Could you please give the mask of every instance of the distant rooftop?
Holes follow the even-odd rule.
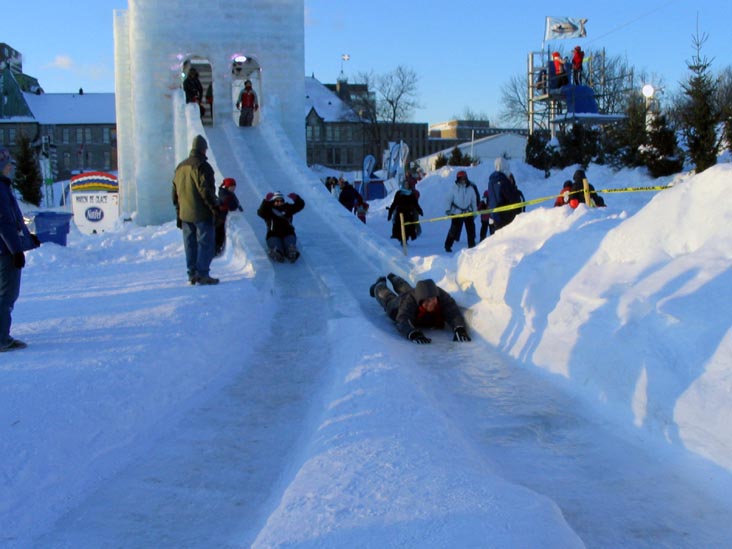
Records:
[[[75,94],[49,93],[38,95],[31,93],[24,93],[24,98],[38,123],[45,125],[84,124],[116,124],[115,93],[91,93]]]

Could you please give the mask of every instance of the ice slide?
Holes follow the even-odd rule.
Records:
[[[503,531],[510,546],[580,546],[574,530],[588,546],[621,545],[630,526],[642,537],[663,543],[664,527],[702,520],[681,503],[692,490],[676,493],[662,481],[644,492],[638,505],[654,507],[655,520],[627,501],[639,478],[663,479],[663,465],[649,455],[647,470],[634,470],[629,486],[615,478],[606,479],[608,471],[623,471],[623,456],[637,455],[637,449],[609,431],[604,446],[596,447],[596,429],[607,429],[577,414],[576,406],[545,381],[515,367],[481,341],[455,347],[447,342],[421,348],[401,340],[366,290],[377,275],[393,269],[407,273],[409,265],[396,249],[345,211],[299,163],[291,147],[276,124],[243,129],[232,126],[205,129],[217,175],[236,177],[245,215],[233,217],[229,254],[244,253],[255,274],[253,282],[279,305],[255,333],[230,332],[255,347],[252,356],[224,389],[191,411],[123,471],[109,479],[38,542],[39,546],[104,546],[269,547],[285,545],[320,546],[393,546],[426,547],[464,545],[481,546]],[[263,222],[254,214],[263,195],[270,190],[301,193],[308,206],[295,220],[303,256],[295,265],[272,265],[263,251]],[[316,518],[311,509],[324,499],[330,501]],[[231,283],[232,306],[247,307],[236,301],[236,284]],[[360,333],[359,343],[340,335]],[[186,132],[205,132],[190,123]]]

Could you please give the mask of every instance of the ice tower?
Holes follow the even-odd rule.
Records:
[[[205,90],[211,81],[213,94],[213,116],[203,121],[216,126],[235,123],[234,98],[246,78],[252,80],[260,102],[260,123],[276,119],[299,152],[305,155],[304,100],[304,0],[210,0],[202,4],[186,3],[179,0],[128,0],[128,9],[114,11],[114,29],[118,162],[122,212],[135,213],[134,218],[139,225],[159,224],[174,219],[174,211],[171,201],[171,184],[174,168],[182,159],[176,154],[174,110],[183,103],[182,72],[191,64],[198,67]]]

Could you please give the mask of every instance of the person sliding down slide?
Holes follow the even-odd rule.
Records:
[[[266,240],[270,257],[277,262],[284,262],[285,258],[292,262],[296,261],[300,255],[297,249],[297,239],[292,221],[293,215],[301,211],[305,206],[305,202],[296,193],[289,193],[288,198],[292,199],[292,203],[286,203],[283,193],[276,191],[267,194],[257,211],[257,215],[263,219],[267,226]]]
[[[387,277],[380,277],[370,288],[369,292],[379,303],[390,318],[395,322],[397,330],[409,340],[418,344],[431,344],[431,339],[425,336],[420,328],[443,328],[445,324],[451,327],[454,333],[453,341],[465,342],[471,340],[465,327],[465,321],[455,300],[445,291],[440,288],[430,279],[419,281],[414,288],[406,280],[390,272],[388,278],[394,289],[395,293],[387,287]]]

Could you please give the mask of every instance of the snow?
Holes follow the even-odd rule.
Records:
[[[385,210],[392,198],[372,202],[366,226],[340,206],[299,159],[281,126],[268,122],[246,129],[223,125],[205,130],[218,180],[235,176],[245,212],[230,214],[227,252],[211,266],[220,286],[188,287],[180,233],[173,223],[147,227],[121,223],[119,230],[87,236],[72,227],[66,248],[51,243],[29,253],[11,333],[29,344],[26,350],[4,354],[0,362],[1,442],[0,543],[3,547],[448,547],[722,547],[731,539],[732,431],[727,420],[732,410],[731,274],[730,185],[732,165],[723,163],[702,173],[651,181],[643,172],[590,166],[586,173],[597,190],[672,184],[668,190],[605,194],[607,209],[551,207],[572,167],[550,176],[512,160],[512,170],[527,199],[549,197],[473,249],[466,249],[464,236],[450,255],[442,250],[448,222],[427,219],[444,215],[444,198],[455,177],[452,167],[431,174],[418,184],[426,223],[405,257],[391,234]],[[430,332],[434,344],[419,347],[401,338],[368,292],[369,284],[390,270],[415,279],[431,277],[464,307],[474,341],[454,344],[448,332]],[[297,264],[271,265],[263,250],[264,225],[254,213],[263,194],[274,189],[302,194],[308,206],[294,218],[303,255]],[[483,192],[491,165],[466,169]]]
[[[25,92],[23,96],[33,114],[35,122],[46,125],[115,124],[116,117],[115,110],[115,93],[89,93],[77,94],[45,93],[41,95]]]

